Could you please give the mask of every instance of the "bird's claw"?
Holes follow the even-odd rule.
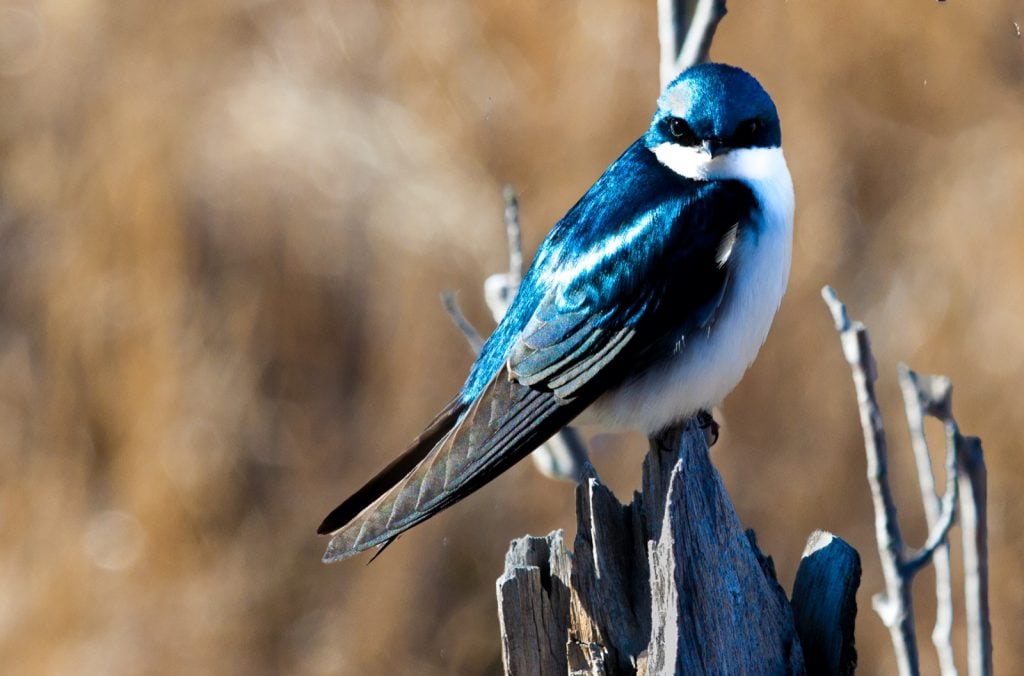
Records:
[[[699,427],[705,435],[705,440],[709,448],[715,445],[719,437],[720,426],[715,420],[710,412],[706,410],[702,410],[697,413],[696,417],[697,423]]]

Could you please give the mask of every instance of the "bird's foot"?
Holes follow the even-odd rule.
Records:
[[[698,426],[703,432],[705,436],[705,440],[709,448],[715,445],[719,437],[720,426],[715,420],[710,411],[702,410],[697,413],[696,418]]]

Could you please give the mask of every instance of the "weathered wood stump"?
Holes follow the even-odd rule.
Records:
[[[825,531],[816,531],[808,539],[794,583],[791,603],[808,673],[817,674],[853,674],[857,664],[854,636],[856,613],[856,596],[861,576],[860,560],[857,551],[840,539]]]
[[[854,596],[860,577],[859,557],[851,547],[831,535],[815,533],[798,575],[797,594],[792,606],[776,580],[772,560],[760,553],[752,532],[743,530],[716,470],[711,465],[703,433],[693,421],[654,437],[644,465],[642,490],[627,507],[619,503],[590,468],[577,490],[577,534],[571,555],[566,551],[560,530],[542,538],[529,536],[514,541],[506,557],[505,574],[496,582],[506,674],[851,673],[857,659],[853,644]],[[814,642],[812,650],[802,650],[801,640]]]

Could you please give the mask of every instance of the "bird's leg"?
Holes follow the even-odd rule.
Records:
[[[720,425],[715,421],[711,412],[706,410],[700,410],[696,415],[696,419],[699,427],[704,433],[706,442],[709,448],[715,445],[719,437]]]

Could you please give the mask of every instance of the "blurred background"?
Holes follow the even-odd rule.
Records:
[[[462,504],[406,535],[369,568],[362,559],[324,567],[315,528],[324,514],[400,450],[460,386],[472,356],[440,306],[439,293],[452,289],[481,330],[492,326],[480,293],[483,278],[507,265],[500,188],[508,181],[520,190],[526,254],[597,176],[647,125],[658,91],[655,1],[568,1],[181,0],[166,3],[101,0],[4,0],[0,5],[0,659],[6,673],[479,674],[501,670],[494,588],[510,538],[562,528],[574,536],[573,486],[542,479],[527,461]],[[756,530],[788,590],[808,533],[828,528],[860,549],[865,569],[857,634],[863,674],[895,671],[887,633],[870,608],[870,594],[882,589],[853,386],[819,288],[829,282],[872,331],[893,452],[892,473],[908,540],[920,544],[925,532],[895,377],[896,361],[952,376],[962,430],[983,436],[990,472],[992,611],[996,666],[1006,670],[1024,659],[1024,615],[1021,380],[1024,375],[1024,48],[1021,0],[813,3],[750,0],[732,3],[711,55],[754,72],[776,99],[798,196],[791,286],[761,357],[721,410],[722,438],[712,453],[745,523]],[[589,441],[598,470],[621,497],[637,487],[645,439],[597,435]],[[926,673],[933,672],[931,573],[918,577],[918,632]]]

